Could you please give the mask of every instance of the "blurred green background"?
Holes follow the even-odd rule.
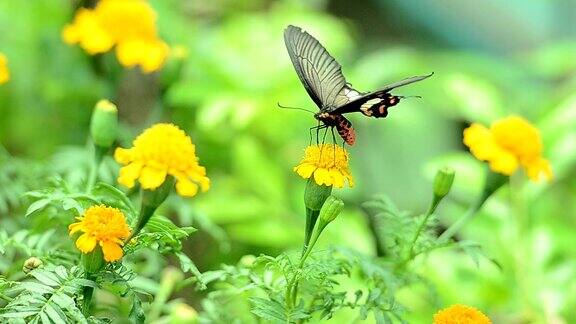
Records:
[[[67,179],[81,181],[76,163],[88,164],[87,156],[82,160],[92,108],[99,99],[107,97],[118,104],[123,128],[119,144],[126,147],[141,130],[158,121],[172,121],[190,134],[213,185],[210,191],[189,200],[175,198],[180,223],[202,229],[186,244],[188,253],[202,271],[218,268],[221,263],[236,263],[244,255],[265,253],[275,255],[287,249],[298,249],[302,241],[304,221],[302,196],[305,182],[292,172],[309,141],[308,128],[316,124],[308,113],[278,109],[277,104],[316,109],[297,78],[284,47],[282,31],[289,24],[300,26],[319,39],[341,64],[345,75],[358,90],[366,91],[409,76],[436,72],[432,78],[395,91],[401,95],[420,95],[423,99],[406,99],[381,120],[350,116],[358,135],[357,144],[349,149],[356,187],[335,191],[347,203],[345,212],[321,240],[321,245],[340,244],[374,255],[374,239],[361,203],[382,192],[392,197],[401,208],[421,213],[429,203],[431,178],[438,167],[448,165],[458,170],[454,190],[439,212],[445,226],[459,217],[481,188],[484,166],[469,155],[462,143],[462,131],[472,120],[487,125],[499,118],[518,113],[534,123],[542,132],[546,157],[551,161],[556,178],[551,182],[529,183],[521,173],[513,177],[511,188],[502,189],[459,237],[479,242],[500,267],[483,260],[478,267],[467,255],[456,251],[437,251],[421,261],[424,276],[438,288],[434,299],[418,286],[401,293],[400,299],[410,310],[410,322],[427,323],[437,308],[454,303],[470,304],[482,310],[498,323],[571,323],[576,321],[576,245],[573,237],[576,223],[576,0],[523,1],[383,0],[352,1],[340,0],[230,1],[150,0],[157,13],[160,35],[170,46],[181,45],[188,49],[188,58],[181,60],[171,58],[161,73],[146,75],[120,67],[112,54],[89,58],[80,48],[65,45],[59,36],[64,25],[72,20],[76,2],[61,0],[1,0],[0,5],[0,49],[8,58],[12,79],[0,88],[0,144],[14,157],[50,164]],[[187,300],[196,307],[203,293],[190,291]],[[1,208],[0,217],[18,217],[8,208]],[[523,225],[523,236],[514,235]],[[103,175],[112,181],[114,173]]]

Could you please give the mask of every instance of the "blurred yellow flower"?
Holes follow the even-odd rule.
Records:
[[[105,261],[110,262],[117,261],[124,255],[121,246],[123,242],[130,234],[130,229],[126,223],[125,217],[121,211],[115,208],[100,205],[98,206],[93,206],[87,209],[82,217],[77,218],[78,222],[69,225],[69,231],[71,235],[79,231],[84,232],[76,241],[76,245],[80,251],[86,254],[92,252],[96,247],[98,243],[102,249]]]
[[[199,165],[195,152],[195,146],[185,132],[173,124],[160,123],[148,128],[134,140],[132,149],[117,148],[114,155],[117,162],[125,166],[121,167],[118,183],[130,188],[134,186],[136,180],[138,179],[142,188],[153,190],[163,184],[167,176],[174,176],[176,180],[176,189],[179,195],[190,197],[196,195],[199,187],[203,192],[209,189],[210,182],[206,175],[206,169]]]
[[[92,55],[107,52],[114,46],[115,41],[112,36],[108,33],[100,23],[98,15],[95,11],[83,8],[80,8],[77,12],[72,24],[65,26],[62,33],[62,37],[65,43],[70,44],[77,44],[87,52]]]
[[[433,324],[491,324],[492,322],[488,317],[478,310],[472,307],[456,304],[442,310],[438,312],[434,315]]]
[[[144,39],[136,38],[120,42],[116,48],[116,56],[121,64],[126,67],[132,67],[139,65],[143,71],[147,73],[159,70],[164,63],[166,57],[168,56],[169,48],[164,42],[156,39]]]
[[[489,129],[479,123],[474,123],[464,131],[464,144],[468,146],[472,154],[478,159],[484,161],[488,161],[491,169],[495,172],[506,175],[510,175],[516,171],[520,165],[525,169],[530,179],[536,181],[543,175],[549,180],[553,178],[551,166],[548,161],[542,157],[542,153],[543,147],[539,131],[527,121],[521,117],[517,116],[511,116],[494,122]]]
[[[1,53],[0,54],[0,84],[6,83],[10,79],[10,75],[9,70],[7,64],[7,59],[5,55]]]
[[[106,52],[116,45],[116,54],[120,64],[126,67],[140,66],[144,72],[152,72],[160,69],[168,56],[168,46],[157,36],[156,23],[156,14],[150,5],[144,0],[101,0],[94,9],[88,9],[82,8],[77,12],[72,24],[65,26],[62,35],[64,41],[69,44],[78,44],[91,55]]]
[[[348,153],[340,146],[333,144],[322,144],[318,145],[312,145],[306,148],[304,157],[300,163],[293,170],[303,178],[307,179],[313,176],[316,183],[319,185],[333,186],[339,188],[343,188],[346,179],[350,187],[354,186],[353,178],[350,172],[348,164]]]

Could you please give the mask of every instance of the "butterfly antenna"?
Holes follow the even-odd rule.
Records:
[[[279,103],[277,103],[277,104],[279,108],[288,109],[292,109],[305,111],[310,113],[314,114],[316,113],[312,111],[304,108],[296,107],[292,107],[284,106]]]

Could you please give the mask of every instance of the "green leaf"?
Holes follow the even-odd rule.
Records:
[[[145,319],[145,315],[144,310],[143,310],[141,301],[138,296],[134,293],[133,295],[132,293],[132,306],[129,315],[129,317],[132,323],[144,323]]]
[[[280,303],[278,301],[265,299],[263,298],[254,297],[249,299],[252,305],[251,312],[257,316],[266,320],[279,323],[285,323],[289,322],[286,316],[286,312],[284,306]]]
[[[27,217],[32,214],[38,211],[43,209],[53,201],[50,199],[44,198],[46,199],[41,199],[36,201],[30,205],[26,211],[25,216]]]
[[[54,292],[54,288],[51,287],[46,285],[34,282],[24,282],[20,284],[23,288],[31,292],[33,292],[41,294],[46,294]]]
[[[37,279],[37,280],[46,285],[55,287],[60,285],[60,280],[54,274],[47,271],[39,270],[35,270],[29,273],[31,275]]]

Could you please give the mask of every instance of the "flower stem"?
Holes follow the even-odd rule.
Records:
[[[86,318],[90,316],[91,303],[94,291],[94,288],[89,286],[84,286],[83,289],[83,293],[82,312]]]
[[[90,192],[96,181],[98,176],[98,171],[106,152],[106,149],[103,148],[96,145],[94,145],[94,157],[93,155],[92,163],[89,174],[86,188],[86,192]]]
[[[443,233],[439,237],[440,240],[448,241],[451,238],[465,226],[475,215],[482,207],[489,197],[508,181],[509,177],[488,170],[486,176],[484,188],[482,192],[476,201],[468,210],[465,215],[453,224]]]
[[[306,209],[306,217],[305,232],[305,236],[303,246],[302,255],[307,252],[312,235],[313,231],[319,215],[320,211],[318,210],[314,210],[307,208]]]
[[[412,259],[415,255],[414,254],[414,249],[417,241],[420,235],[425,228],[429,218],[435,211],[438,206],[438,205],[442,198],[436,195],[435,194],[426,213],[416,232],[410,245],[410,247],[408,255],[408,259]]]

